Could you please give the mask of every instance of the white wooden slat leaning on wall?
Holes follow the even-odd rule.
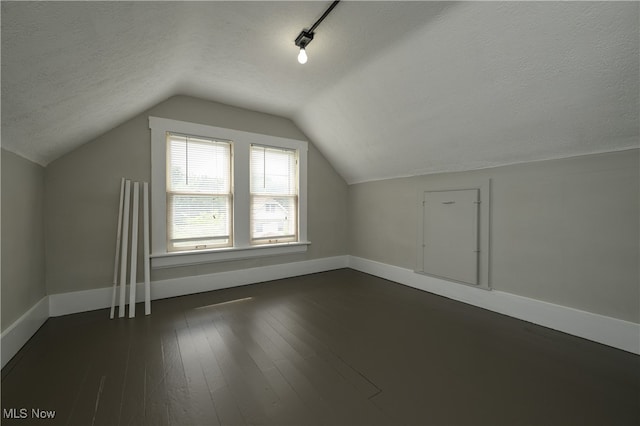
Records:
[[[149,229],[149,193],[148,182],[143,182],[143,228],[144,258],[144,275],[145,297],[145,315],[151,315],[150,283],[150,252]]]
[[[117,288],[118,278],[118,271],[120,252],[122,221],[124,194],[125,178],[121,179],[119,203],[116,242],[115,255],[114,266],[113,287],[111,307],[110,312],[110,318],[113,319],[115,312],[115,305]]]
[[[123,224],[122,235],[121,264],[120,287],[119,319],[125,316],[125,302],[126,278],[127,258],[128,242],[129,220],[130,192],[130,187],[131,181],[126,179],[125,184],[125,196],[124,203]]]
[[[130,282],[129,313],[129,318],[135,317],[136,290],[137,260],[138,236],[138,221],[139,199],[139,182],[135,182],[133,186],[133,196],[132,219],[131,246],[130,277],[129,284]]]

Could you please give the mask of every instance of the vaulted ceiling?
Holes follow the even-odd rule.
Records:
[[[44,165],[172,95],[185,94],[290,118],[306,133],[348,183],[444,171],[466,170],[504,164],[634,148],[639,145],[639,5],[635,2],[370,2],[342,1],[319,27],[308,49],[309,63],[298,65],[293,38],[322,14],[330,2],[2,2],[2,147]]]

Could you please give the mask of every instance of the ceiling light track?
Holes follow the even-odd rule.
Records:
[[[308,29],[303,29],[300,33],[295,40],[295,45],[301,49],[298,55],[298,62],[301,64],[307,63],[306,46],[313,40],[314,36],[314,31],[319,25],[329,14],[341,0],[337,0],[332,2],[332,3],[329,7],[317,21]]]

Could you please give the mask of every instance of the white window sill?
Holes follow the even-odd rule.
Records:
[[[151,255],[151,267],[154,269],[193,265],[199,264],[234,260],[238,260],[269,256],[297,253],[306,252],[310,242],[294,242],[290,243],[260,245],[240,248],[236,247],[205,250],[200,250],[177,252],[154,254]]]

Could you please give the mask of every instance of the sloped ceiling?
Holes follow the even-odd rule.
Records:
[[[320,16],[330,2],[2,2],[2,147],[44,165],[174,94],[190,95],[290,118],[305,132],[349,183],[443,171],[466,170],[495,165],[633,148],[639,145],[639,3],[504,2],[500,3],[406,2],[341,2],[317,30],[315,40],[308,46],[309,62],[303,66],[296,62],[295,36]]]

